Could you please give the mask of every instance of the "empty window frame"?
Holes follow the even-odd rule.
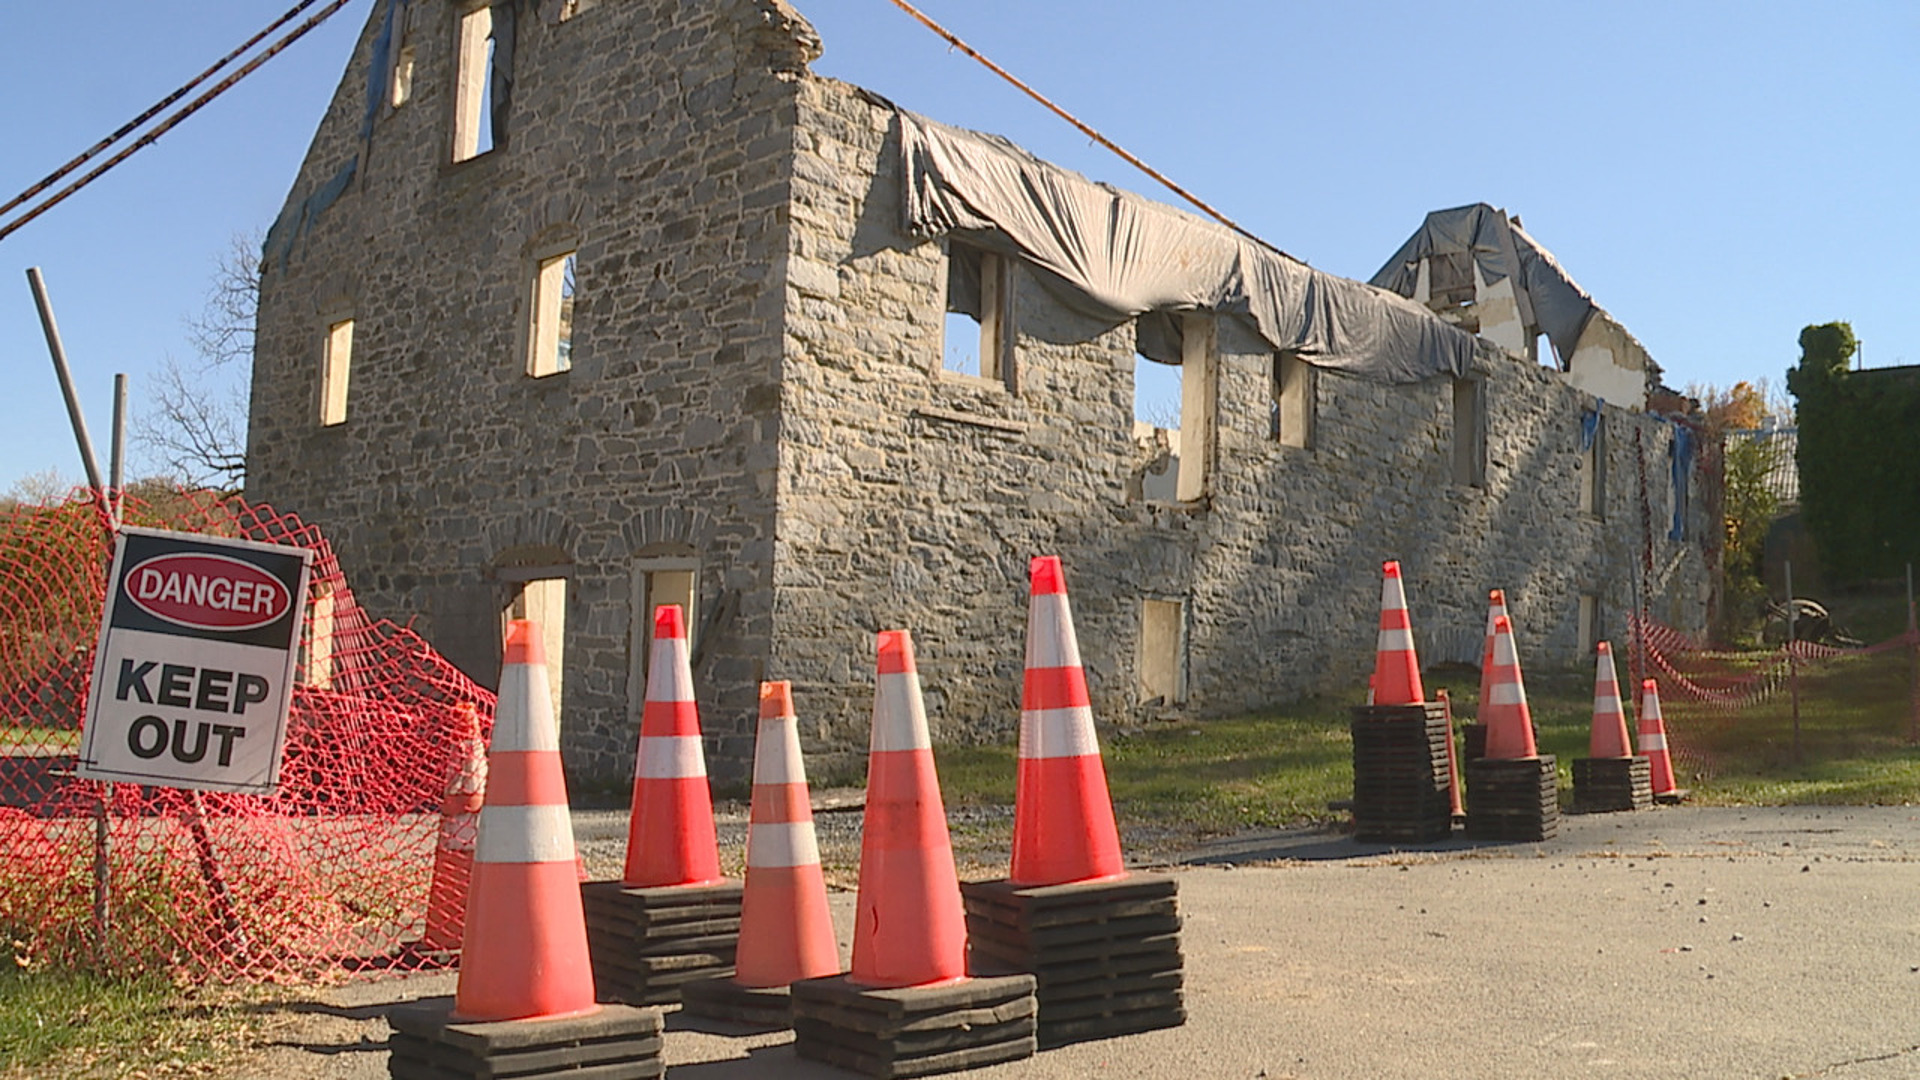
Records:
[[[453,98],[452,161],[457,162],[469,160],[493,149],[495,140],[492,119],[496,43],[494,39],[494,14],[492,6],[482,5],[469,10],[459,16],[457,27],[455,81]]]
[[[1465,486],[1484,487],[1486,482],[1486,416],[1485,383],[1479,379],[1453,379],[1452,388],[1452,478],[1454,483]]]
[[[1011,268],[1013,262],[1005,256],[950,242],[947,261],[946,308],[942,350],[942,370],[999,382],[1011,390],[1015,388],[1015,322]]]
[[[416,57],[415,46],[404,41],[396,53],[389,82],[389,103],[391,108],[397,109],[408,103],[412,97]]]
[[[528,374],[537,378],[569,371],[571,366],[575,303],[577,256],[574,251],[539,260],[536,265],[530,309],[532,318],[529,334],[530,348],[527,365]]]
[[[1282,352],[1274,355],[1272,374],[1273,405],[1272,409],[1273,425],[1272,437],[1283,446],[1310,449],[1313,445],[1317,372],[1315,368],[1291,353]]]
[[[1601,632],[1599,597],[1590,593],[1578,596],[1577,634],[1578,646],[1581,655],[1590,655],[1595,651]]]
[[[533,621],[540,630],[553,713],[557,724],[562,716],[564,656],[567,602],[567,579],[563,576],[543,576],[553,571],[519,568],[504,568],[499,575],[510,584],[512,591],[504,613],[505,620],[524,619]]]
[[[1175,499],[1183,503],[1204,499],[1209,487],[1216,444],[1217,378],[1217,325],[1212,316],[1201,314],[1177,315],[1179,331],[1179,364],[1162,363],[1146,352],[1135,353],[1135,420],[1178,434],[1169,440],[1177,461]],[[1146,346],[1160,353],[1158,343]]]
[[[681,607],[690,649],[697,645],[699,561],[693,556],[641,557],[632,561],[631,576],[631,617],[629,637],[629,710],[634,719],[639,717],[644,703],[645,684],[652,650],[655,608],[672,603]]]
[[[1186,700],[1186,638],[1183,601],[1178,599],[1142,599],[1137,665],[1139,702],[1146,707],[1172,707]]]
[[[323,346],[321,368],[319,421],[322,426],[342,425],[347,419],[348,389],[353,343],[354,322],[350,318],[332,322],[328,325]]]
[[[1596,412],[1584,418],[1581,436],[1583,447],[1580,457],[1580,468],[1578,510],[1595,518],[1604,518],[1606,479],[1606,426],[1604,412]],[[1586,428],[1590,422],[1591,432]]]

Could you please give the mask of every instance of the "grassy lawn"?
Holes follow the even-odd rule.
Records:
[[[78,748],[81,734],[78,728],[57,728],[0,726],[0,755],[21,754],[31,756],[72,753]]]
[[[59,1076],[64,1078],[181,1077],[202,1074],[220,1054],[244,1046],[254,1021],[238,1000],[209,1004],[159,978],[135,980],[42,968],[24,969],[9,961],[0,971],[0,1080]]]

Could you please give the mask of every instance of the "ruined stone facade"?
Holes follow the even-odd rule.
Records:
[[[871,707],[873,632],[912,628],[936,740],[1010,738],[1018,719],[1029,556],[1062,555],[1097,714],[1109,721],[1231,714],[1322,691],[1360,695],[1371,663],[1381,559],[1402,560],[1417,638],[1427,659],[1477,660],[1488,587],[1507,588],[1528,664],[1565,665],[1594,637],[1620,637],[1648,549],[1642,495],[1650,509],[1654,615],[1685,629],[1705,625],[1712,581],[1710,497],[1681,498],[1681,540],[1669,538],[1671,424],[1610,405],[1587,452],[1582,419],[1596,401],[1557,372],[1484,343],[1471,378],[1392,386],[1320,370],[1305,382],[1311,440],[1275,438],[1275,352],[1235,316],[1186,315],[1188,393],[1208,422],[1182,431],[1183,456],[1200,454],[1197,498],[1150,499],[1132,411],[1135,325],[1089,322],[1017,260],[1009,264],[1011,375],[994,380],[942,370],[951,242],[903,235],[893,109],[856,88],[807,72],[820,43],[782,0],[602,0],[560,19],[564,5],[515,5],[510,105],[491,149],[454,164],[461,15],[474,6],[412,0],[389,35],[387,66],[410,66],[409,97],[396,107],[385,68],[369,84],[387,3],[378,5],[268,244],[253,386],[249,493],[325,527],[366,606],[414,625],[482,683],[493,681],[501,614],[540,583],[563,580],[563,748],[577,776],[614,782],[630,772],[647,635],[646,603],[692,582],[697,683],[713,771],[737,777],[750,759],[758,680],[792,679],[808,750],[858,760]],[[564,253],[575,256],[568,370],[530,376],[543,269]],[[350,319],[344,421],[323,425],[329,356]]]

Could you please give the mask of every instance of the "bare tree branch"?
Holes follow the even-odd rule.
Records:
[[[244,484],[247,411],[260,273],[259,234],[235,234],[228,248],[216,258],[214,278],[202,311],[185,319],[188,338],[199,357],[185,366],[169,355],[145,398],[149,408],[135,420],[134,441],[155,458],[179,482],[238,489]]]

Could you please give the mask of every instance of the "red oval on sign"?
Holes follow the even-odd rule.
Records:
[[[126,576],[123,590],[140,608],[162,620],[191,628],[220,631],[243,631],[267,626],[284,616],[291,607],[291,592],[285,584],[259,566],[232,557],[205,553],[176,553],[152,557],[136,565]]]

